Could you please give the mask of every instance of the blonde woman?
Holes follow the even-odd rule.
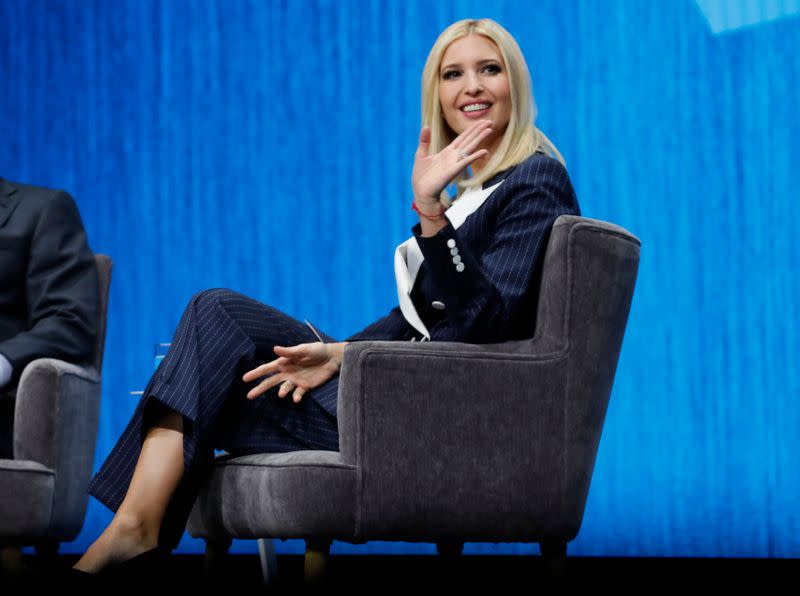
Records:
[[[200,483],[209,472],[216,448],[237,454],[315,449],[338,450],[336,403],[339,371],[347,343],[366,340],[495,342],[532,337],[538,274],[551,225],[560,214],[581,214],[560,153],[535,125],[536,111],[526,62],[514,38],[495,21],[463,20],[448,27],[437,39],[427,59],[422,78],[422,126],[412,174],[413,206],[419,217],[411,238],[397,247],[394,264],[399,304],[385,316],[341,343],[269,306],[230,290],[216,289],[196,293],[185,310],[168,353],[147,386],[131,421],[90,485],[89,492],[117,514],[73,568],[92,574],[111,568],[139,569],[167,554],[179,542]],[[457,193],[451,197],[445,190],[454,181]]]

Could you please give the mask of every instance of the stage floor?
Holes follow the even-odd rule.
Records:
[[[542,584],[561,586],[586,586],[639,589],[710,587],[742,587],[756,583],[765,588],[792,585],[800,572],[800,559],[725,559],[569,557],[565,574],[554,577],[548,574],[540,556],[504,556],[466,555],[450,562],[435,556],[385,555],[334,555],[330,557],[325,585],[376,593],[395,590],[419,592],[452,588],[465,592],[476,591],[509,594],[529,592]],[[155,577],[138,576],[131,581],[144,580],[152,586],[167,584],[174,586],[223,590],[240,588],[259,589],[263,587],[259,558],[254,555],[230,555],[215,580],[205,577],[203,555],[171,555],[164,572]],[[273,588],[295,590],[303,587],[303,557],[299,555],[278,555],[278,581]],[[47,582],[61,584],[61,576],[45,567],[35,557],[26,555],[22,559],[30,574],[20,579],[2,578],[0,584],[4,588]],[[64,571],[78,560],[78,555],[59,555],[53,564]]]

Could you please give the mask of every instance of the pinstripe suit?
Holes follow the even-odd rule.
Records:
[[[540,271],[552,224],[562,214],[581,215],[580,209],[566,169],[557,161],[541,154],[534,154],[524,161],[483,183],[483,196],[462,195],[444,215],[451,221],[431,238],[422,238],[419,223],[412,228],[413,236],[399,247],[395,257],[395,273],[397,280],[399,305],[382,318],[346,340],[404,340],[459,341],[471,343],[493,343],[533,337]],[[410,261],[403,267],[401,255],[411,258],[415,252],[420,263],[417,270]],[[410,303],[403,301],[404,288],[409,293]],[[458,267],[455,256],[464,266]]]
[[[243,397],[249,388],[240,380],[245,371],[274,358],[273,346],[317,341],[309,327],[277,310],[231,290],[217,289],[196,293],[183,313],[169,351],[148,384],[128,426],[90,484],[88,491],[115,512],[125,496],[153,410],[160,403],[184,417],[184,475],[162,523],[161,544],[178,544],[198,489],[213,463],[214,447],[235,454],[313,449],[338,450],[336,406],[338,375],[306,394],[299,404],[277,397],[278,386],[252,402]],[[552,223],[560,214],[581,214],[565,168],[554,159],[537,154],[486,182],[481,189],[462,195],[446,213],[449,223],[434,236],[423,239],[419,223],[412,228],[414,236],[397,248],[395,266],[399,305],[382,318],[345,340],[421,340],[490,343],[533,336],[539,270]],[[337,341],[323,333],[325,342]]]

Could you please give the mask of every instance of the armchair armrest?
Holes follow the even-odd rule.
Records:
[[[91,414],[90,402],[99,389],[99,377],[94,370],[51,358],[42,358],[30,362],[23,371],[17,390],[14,425],[14,459],[33,460],[54,469],[57,467],[59,451],[70,448],[78,438],[82,443],[95,437],[86,436],[88,429],[85,425],[87,416]],[[67,441],[62,445],[58,445],[58,441]]]
[[[408,539],[412,536],[501,541],[506,540],[532,541],[553,536],[573,538],[577,533],[582,512],[576,516],[563,497],[566,483],[566,399],[568,351],[538,354],[497,351],[496,345],[449,342],[418,343],[373,341],[352,343],[346,347],[339,385],[338,414],[342,460],[357,466],[356,538]]]
[[[99,420],[100,380],[98,373],[92,368],[79,366],[56,359],[44,358],[31,361],[23,371],[17,390],[14,424],[14,459],[19,460],[33,460],[54,470],[54,494],[59,497],[53,502],[51,537],[69,541],[79,532],[88,502],[87,486],[90,478],[94,457]]]

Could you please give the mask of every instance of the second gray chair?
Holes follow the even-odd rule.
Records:
[[[307,572],[324,563],[332,539],[356,543],[374,540],[436,542],[441,553],[459,553],[463,542],[538,542],[547,560],[557,566],[566,559],[566,546],[579,532],[637,276],[641,241],[615,224],[582,217],[560,216],[553,225],[543,265],[534,336],[525,340],[483,345],[452,342],[354,342],[346,347],[339,383],[338,406],[339,451],[303,451],[218,458],[206,488],[200,493],[188,522],[190,535],[205,538],[210,552],[226,551],[231,538],[306,538]]]
[[[74,540],[83,527],[88,501],[87,489],[92,470],[98,429],[101,388],[101,375],[105,338],[108,297],[111,277],[112,261],[107,255],[95,255],[99,279],[99,317],[98,334],[91,363],[81,366],[48,357],[31,361],[23,371],[17,388],[13,430],[13,459],[0,460],[0,544],[4,549],[4,557],[9,558],[9,549],[18,550],[18,546],[35,545],[38,554],[51,556],[57,553],[60,542]]]

